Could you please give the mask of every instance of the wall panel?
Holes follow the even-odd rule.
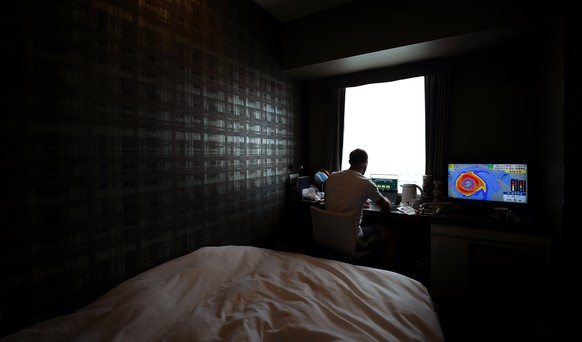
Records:
[[[108,0],[21,0],[20,10],[1,15],[17,34],[5,32],[3,54],[23,64],[14,64],[18,83],[1,95],[8,113],[0,118],[4,157],[2,163],[3,186],[1,198],[3,222],[1,248],[2,264],[0,320],[3,334],[37,321],[74,310],[92,300],[117,283],[165,261],[204,246],[231,244],[264,244],[279,228],[288,194],[287,168],[302,158],[302,84],[280,72],[279,53],[279,24],[252,1],[144,0],[124,1]]]

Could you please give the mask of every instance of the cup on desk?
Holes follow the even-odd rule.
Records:
[[[508,218],[508,208],[504,207],[495,207],[495,216],[498,222],[506,222]]]

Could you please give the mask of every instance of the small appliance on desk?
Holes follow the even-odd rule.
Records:
[[[422,188],[415,184],[403,184],[401,185],[402,189],[402,195],[401,204],[404,205],[411,205],[413,204],[413,200],[418,199],[417,194],[417,189],[421,191],[420,192],[421,196],[424,195]]]

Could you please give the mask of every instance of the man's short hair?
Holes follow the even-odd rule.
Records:
[[[349,157],[349,161],[350,165],[357,166],[355,165],[360,165],[368,160],[368,156],[367,152],[362,149],[355,149],[350,153]]]

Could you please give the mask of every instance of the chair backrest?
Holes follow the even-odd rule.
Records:
[[[340,213],[327,211],[315,206],[311,206],[311,214],[313,230],[313,242],[336,252],[352,257],[356,257],[360,256],[356,252],[356,231],[353,219],[350,214]]]

